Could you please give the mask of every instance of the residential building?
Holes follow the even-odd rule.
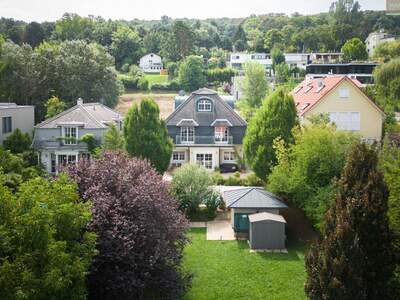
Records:
[[[203,88],[194,92],[182,103],[176,106],[176,108],[166,120],[166,124],[168,132],[174,143],[174,147],[171,162],[171,166],[179,166],[186,163],[198,163],[211,171],[223,164],[228,163],[238,163],[238,158],[243,157],[242,141],[246,130],[247,124],[234,110],[234,109],[213,90]]]
[[[64,166],[69,163],[75,163],[82,158],[89,158],[89,154],[87,144],[81,140],[84,135],[91,134],[100,144],[104,134],[110,125],[114,124],[120,129],[122,129],[122,115],[114,111],[101,103],[83,103],[83,99],[78,99],[77,104],[71,108],[37,125],[36,124],[33,145],[34,149],[38,152],[39,159],[49,174],[56,174],[61,166]]]
[[[373,73],[374,69],[379,65],[375,62],[352,62],[350,63],[311,63],[306,66],[306,71],[307,77],[316,79],[317,78],[324,78],[328,76],[335,75],[345,75],[356,79],[363,84],[369,84],[373,83]]]
[[[325,64],[330,63],[338,63],[342,61],[343,60],[343,56],[344,54],[340,52],[320,52],[316,53],[310,53],[309,56],[309,63],[313,63],[313,64],[317,63],[321,63]]]
[[[373,32],[369,34],[369,35],[365,41],[366,46],[369,56],[373,56],[375,48],[379,45],[385,42],[389,42],[394,41],[396,40],[396,36],[385,33],[385,31],[381,30],[379,31]]]
[[[34,125],[34,106],[18,105],[14,103],[0,103],[0,117],[1,121],[0,126],[0,145],[16,128],[20,129],[24,133],[29,133],[30,135],[33,133]]]
[[[308,53],[285,53],[285,61],[293,70],[293,68],[297,68],[300,70],[305,70],[307,65],[310,61],[310,54]]]
[[[297,108],[298,114],[302,123],[307,123],[310,116],[321,114],[328,114],[332,122],[335,123],[338,129],[358,133],[366,140],[370,142],[375,141],[380,141],[382,137],[382,126],[384,118],[384,112],[361,90],[361,84],[358,80],[341,75],[343,76],[330,76],[323,78],[313,79],[307,78],[292,91],[292,93]]]
[[[249,53],[237,52],[235,53],[231,53],[230,56],[229,66],[237,70],[243,70],[244,65],[246,62],[253,61],[257,62],[264,66],[267,76],[272,76],[273,72],[272,67],[272,60],[270,54],[262,53]]]
[[[149,73],[159,73],[163,70],[163,66],[162,59],[160,56],[153,53],[149,53],[141,58],[139,64],[139,66],[144,72]]]

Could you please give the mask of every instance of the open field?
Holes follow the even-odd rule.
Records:
[[[158,84],[167,83],[168,81],[168,75],[152,74],[145,74],[145,78],[148,80],[150,88],[153,84]]]
[[[174,106],[174,98],[177,94],[177,92],[165,93],[167,92],[159,93],[149,93],[131,92],[127,91],[127,93],[123,94],[120,98],[119,102],[116,108],[117,111],[125,115],[131,106],[135,103],[140,103],[141,100],[145,98],[151,98],[155,100],[158,105],[160,109],[160,114],[161,118],[165,119],[172,113]]]
[[[222,299],[234,300],[239,299],[306,299],[304,291],[304,284],[306,277],[304,266],[304,246],[294,246],[288,247],[289,254],[273,253],[250,253],[247,241],[206,241],[206,229],[200,228],[194,228],[188,233],[192,243],[185,248],[184,267],[194,275],[192,286],[184,298],[185,300]]]

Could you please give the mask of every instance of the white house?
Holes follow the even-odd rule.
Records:
[[[229,65],[233,68],[238,70],[242,70],[243,68],[244,63],[248,62],[249,61],[254,61],[259,63],[265,67],[267,75],[270,76],[272,75],[272,59],[270,55],[271,54],[261,53],[247,53],[237,52],[235,53],[231,53],[230,56],[230,60]]]
[[[139,66],[144,72],[149,73],[159,73],[163,68],[162,58],[160,56],[153,53],[149,53],[141,58],[140,61]]]
[[[308,53],[286,53],[284,54],[285,58],[285,62],[292,68],[296,67],[299,69],[305,70],[307,65],[309,62],[310,58],[310,54]]]
[[[365,42],[369,56],[372,56],[375,49],[378,45],[383,43],[386,42],[395,41],[396,37],[392,35],[390,35],[386,33],[382,30],[379,31],[370,33]]]
[[[23,133],[27,133],[32,134],[34,127],[34,106],[30,106],[18,105],[14,103],[0,103],[0,117],[1,121],[0,126],[0,144],[17,128],[21,130]]]

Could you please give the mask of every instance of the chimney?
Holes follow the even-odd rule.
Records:
[[[83,105],[83,99],[82,98],[78,98],[77,103],[77,105]]]

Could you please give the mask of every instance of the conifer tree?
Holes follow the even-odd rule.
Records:
[[[158,105],[151,99],[145,99],[141,101],[140,106],[135,104],[129,111],[124,122],[124,129],[125,147],[128,153],[132,156],[149,160],[153,167],[160,173],[167,171],[172,153],[173,144],[168,134],[164,121],[160,119],[159,114],[160,113]]]
[[[391,244],[392,238],[387,217],[388,203],[388,190],[381,173],[377,169],[378,158],[375,150],[364,144],[356,144],[350,154],[337,187],[336,200],[326,214],[326,222],[324,226],[323,238],[311,248],[306,259],[306,269],[308,276],[305,288],[307,294],[310,299],[390,299],[392,295],[390,287],[393,271],[393,252]]]

